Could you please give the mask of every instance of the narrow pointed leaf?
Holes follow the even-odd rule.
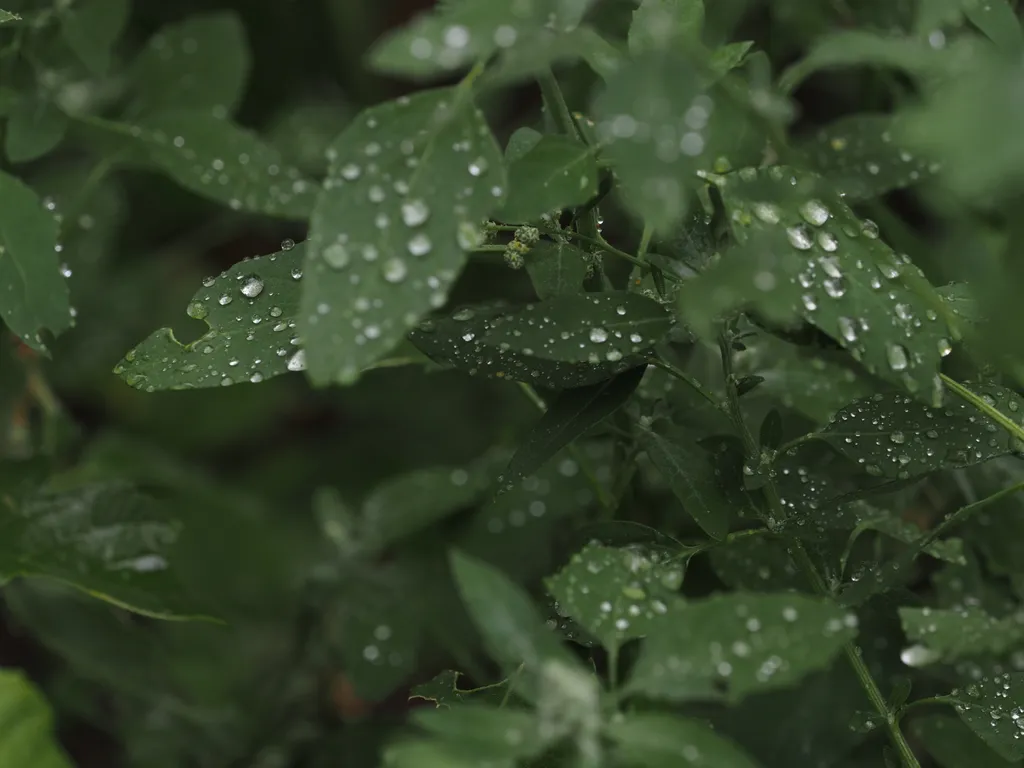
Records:
[[[564,447],[612,414],[626,403],[638,387],[646,366],[640,366],[598,384],[562,392],[550,403],[545,413],[520,445],[499,482],[506,488],[511,484],[537,470]]]
[[[584,204],[598,192],[598,174],[594,149],[572,138],[552,135],[544,136],[527,151],[508,165],[509,192],[504,206],[497,215],[502,220],[512,222],[530,222],[551,211],[572,208]]]
[[[899,614],[903,630],[910,642],[921,644],[907,649],[902,653],[908,664],[920,655],[915,648],[926,648],[927,663],[939,661],[953,661],[966,656],[989,655],[1000,656],[1019,646],[1024,637],[1024,616],[1018,612],[999,620],[979,608],[945,609],[900,607]]]
[[[36,193],[13,176],[0,172],[0,266],[0,314],[9,329],[33,349],[46,350],[39,333],[45,328],[56,335],[68,329],[72,323],[67,286],[60,272],[56,254],[58,235],[58,226],[52,214],[46,210]]]
[[[649,768],[668,768],[726,766],[733,768],[757,768],[757,763],[738,746],[716,732],[706,724],[665,713],[647,712],[633,712],[620,719],[614,719],[607,727],[605,733],[618,747],[624,759],[630,764],[636,763]]]
[[[59,745],[52,711],[48,703],[39,690],[20,671],[3,669],[0,673],[0,735],[0,764],[12,766],[30,766],[34,768],[71,768],[72,764]],[[4,21],[3,16],[4,12],[0,10],[0,22]]]
[[[539,298],[543,300],[550,299],[563,294],[578,294],[583,292],[583,283],[589,273],[585,254],[573,245],[563,241],[542,240],[530,250],[525,259],[527,271]]]
[[[302,298],[300,328],[307,345],[310,376],[316,384],[355,381],[361,369],[385,355],[430,309],[442,306],[465,261],[467,251],[480,243],[478,225],[500,205],[505,191],[505,176],[500,151],[483,117],[464,87],[428,90],[366,110],[332,145],[332,168],[313,215],[306,264],[308,279]]]

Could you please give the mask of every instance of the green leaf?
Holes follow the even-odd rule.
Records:
[[[535,472],[563,448],[611,415],[625,404],[635,391],[645,371],[645,366],[638,366],[603,382],[586,387],[563,391],[549,404],[547,410],[518,447],[506,470],[498,479],[504,490],[510,489],[513,483]]]
[[[460,673],[453,670],[445,670],[427,682],[415,686],[410,690],[409,699],[420,699],[434,703],[436,707],[448,707],[468,701],[480,701],[499,705],[507,699],[509,694],[509,681],[505,680],[476,688],[459,688]]]
[[[232,115],[243,98],[251,66],[251,58],[246,32],[239,16],[231,11],[194,15],[159,30],[148,42],[132,66],[132,81],[137,93],[130,113],[136,115],[181,108],[209,113],[224,118]]]
[[[479,768],[481,761],[473,752],[471,748],[464,747],[459,744],[450,742],[405,739],[387,746],[383,754],[383,764],[393,768]],[[492,763],[497,768],[512,768],[514,763],[506,761]]]
[[[827,667],[844,644],[856,635],[857,617],[828,600],[796,594],[751,594],[739,592],[692,602],[671,613],[648,635],[627,688],[630,693],[678,701],[713,698],[722,695],[734,703],[752,693],[791,686],[810,672]]]
[[[56,253],[58,241],[58,226],[52,214],[46,210],[35,192],[16,178],[0,172],[0,253],[0,292],[4,297],[0,305],[0,314],[9,329],[33,349],[45,351],[46,347],[39,333],[45,327],[56,335],[72,326],[67,286],[60,272]]]
[[[569,563],[545,582],[555,600],[558,613],[572,619],[597,638],[606,649],[614,650],[629,640],[647,635],[678,602],[676,595],[682,582],[685,562],[636,547],[617,548],[591,543],[572,556]]]
[[[510,166],[522,158],[535,146],[544,138],[544,134],[530,127],[522,127],[515,130],[510,136],[505,149],[505,158],[506,166]]]
[[[925,533],[915,524],[879,509],[878,516],[861,521],[851,535],[851,541],[863,531],[875,531],[886,535],[903,543],[917,546]],[[934,558],[961,565],[965,564],[963,540],[951,537],[932,541],[921,550]]]
[[[716,733],[706,724],[665,713],[647,712],[631,712],[623,718],[611,720],[605,729],[605,734],[616,743],[626,764],[641,765],[650,768],[674,768],[678,766],[699,766],[703,768],[718,766],[733,768],[756,768],[757,764],[738,746]]]
[[[104,76],[110,69],[113,49],[125,28],[131,11],[131,0],[79,0],[61,15],[61,32],[65,41],[93,75]]]
[[[547,28],[538,30],[511,47],[500,52],[493,66],[489,67],[480,78],[480,88],[485,89],[507,87],[525,79],[543,76],[552,68],[574,64],[581,60],[603,79],[607,79],[622,67],[627,57],[617,44],[612,43],[591,27],[583,26],[565,32]]]
[[[525,665],[516,682],[516,689],[536,694],[540,686],[540,678],[554,669],[576,672],[582,671],[580,664],[555,635],[546,627],[540,614],[527,594],[496,569],[476,559],[455,551],[451,554],[451,565],[459,592],[490,654],[510,674]]]
[[[629,52],[636,56],[652,50],[670,50],[682,46],[699,42],[703,27],[705,12],[703,0],[643,0],[634,12],[628,35]]]
[[[1024,673],[1015,672],[992,675],[970,683],[962,692],[954,691],[952,695],[958,699],[954,707],[965,724],[991,748],[1006,760],[1021,760],[1024,756],[1024,745],[1019,737],[1020,730],[1017,725],[1024,703]]]
[[[956,398],[941,408],[931,408],[903,394],[878,394],[856,401],[838,412],[817,436],[876,476],[906,479],[939,470],[966,467],[1020,450],[1015,440],[1007,431],[966,402]],[[1019,424],[1024,418],[1024,413],[1016,417],[1024,400],[1014,391],[991,385],[975,389],[991,404]]]
[[[35,768],[71,768],[71,763],[59,745],[50,707],[47,701],[34,685],[20,671],[0,669],[0,733],[4,734],[0,742],[0,764],[14,766],[31,766]],[[0,11],[0,22],[5,22],[4,11]]]
[[[436,737],[471,752],[478,760],[489,761],[519,759],[524,760],[538,756],[547,748],[550,738],[534,713],[528,711],[473,702],[456,704],[442,708],[426,709],[422,708],[414,710],[411,716],[412,722]]]
[[[0,498],[0,526],[6,532],[0,548],[0,584],[16,577],[44,577],[64,582],[86,593],[136,613],[163,619],[198,619],[195,599],[187,594],[172,570],[174,546],[180,534],[180,523],[170,515],[166,506],[126,486],[96,484],[68,489],[40,491],[25,498],[20,504],[5,505]]]
[[[287,164],[277,151],[251,132],[231,122],[200,111],[179,110],[150,115],[138,125],[130,128],[130,132],[147,150],[151,161],[177,183],[197,194],[228,206],[233,210],[257,213],[291,219],[306,219],[313,208],[320,187],[295,167]]]
[[[428,90],[366,110],[331,146],[332,169],[312,217],[305,273],[310,277],[303,294],[299,326],[307,345],[310,376],[315,383],[354,382],[362,368],[384,356],[429,309],[442,306],[466,259],[466,252],[481,243],[478,227],[502,202],[506,180],[499,148],[465,87]]]
[[[906,257],[899,257],[879,238],[876,225],[862,220],[815,176],[776,165],[769,170],[746,170],[715,179],[730,215],[737,246],[724,254],[719,262],[698,278],[685,283],[679,294],[680,308],[697,329],[706,332],[711,318],[726,309],[752,307],[774,322],[792,322],[796,317],[815,326],[849,351],[868,371],[934,403],[941,397],[941,385],[937,375],[941,359],[951,351],[950,329],[931,303],[940,301]]]
[[[688,513],[709,537],[720,540],[727,534],[732,516],[732,504],[721,489],[715,468],[705,450],[689,439],[678,429],[665,436],[650,429],[643,429],[640,433],[640,444]]]
[[[566,294],[579,294],[583,292],[583,283],[589,271],[585,253],[564,240],[543,240],[534,246],[526,256],[525,265],[539,299],[545,300]]]
[[[465,68],[476,61],[487,59],[496,51],[505,50],[551,32],[569,32],[577,26],[593,0],[570,0],[561,3],[534,2],[517,5],[474,1],[442,3],[437,10],[421,14],[408,25],[392,32],[376,43],[370,54],[371,67],[381,72],[418,78],[433,77]]]
[[[1005,53],[1019,54],[1024,44],[1024,35],[1018,15],[1006,0],[962,0],[964,15]]]
[[[21,20],[21,16],[17,14],[4,10],[0,9],[0,23],[3,23],[13,21],[17,21]]]
[[[911,731],[923,744],[941,768],[1011,768],[1020,764],[1016,761],[1010,762],[998,756],[962,722],[954,717],[946,715],[931,715],[924,717],[915,718],[911,723]]]
[[[219,276],[206,278],[188,306],[189,316],[207,323],[209,330],[193,342],[181,345],[170,328],[157,330],[125,355],[114,371],[130,386],[148,391],[202,388],[250,382],[257,383],[286,372],[304,370],[305,353],[299,348],[295,329],[302,275],[301,267],[305,244],[284,251],[240,262]]]
[[[550,212],[581,206],[598,192],[598,172],[593,148],[589,147],[574,139],[562,136],[549,135],[542,137],[523,154],[508,165],[509,192],[503,208],[496,214],[499,219],[511,222],[531,222]]]
[[[64,113],[49,101],[39,98],[23,98],[13,106],[6,124],[4,144],[7,157],[13,162],[18,163],[32,161],[49,154],[63,141],[68,129],[68,120]]]
[[[890,115],[874,114],[858,114],[843,118],[819,130],[816,137],[802,146],[815,170],[828,178],[838,192],[850,201],[867,200],[893,190],[909,186],[938,172],[941,165],[925,157],[914,154],[893,138],[898,131],[895,118]]]
[[[753,40],[729,43],[714,49],[707,64],[711,70],[720,76],[724,76],[734,69],[742,65],[746,58],[747,54],[753,45]]]
[[[1003,619],[998,619],[977,608],[942,609],[902,607],[898,609],[903,631],[911,642],[919,644],[905,649],[902,654],[903,661],[911,666],[921,666],[941,660],[952,661],[966,656],[987,655],[1002,655],[1019,646],[1024,636],[1024,614],[1013,614]]]
[[[728,586],[735,590],[759,592],[809,591],[809,585],[805,576],[797,569],[788,553],[784,542],[771,539],[763,535],[749,535],[731,540],[721,546],[714,547],[710,552],[711,565],[718,577]]]

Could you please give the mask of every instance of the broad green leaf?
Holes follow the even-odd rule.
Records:
[[[499,705],[509,697],[509,684],[507,680],[475,688],[459,688],[459,681],[461,674],[453,670],[445,670],[427,682],[415,686],[410,690],[409,699],[420,699],[434,703],[437,708],[448,707],[469,701],[490,703]]]
[[[871,475],[905,479],[939,470],[965,467],[1021,450],[1016,440],[1007,431],[966,402],[956,398],[940,408],[931,408],[910,397],[896,393],[878,394],[854,402],[840,410],[817,436],[860,465]],[[992,385],[976,389],[991,404],[1017,423],[1024,421],[1024,412],[1017,416],[1024,400],[1014,391]]]
[[[764,535],[748,535],[733,540],[711,549],[710,554],[711,564],[717,576],[728,586],[735,590],[757,592],[810,591],[810,585],[805,575],[798,570],[788,552],[784,541],[769,538]]]
[[[541,137],[532,147],[508,166],[508,196],[502,209],[495,215],[500,219],[511,222],[531,222],[552,211],[576,207],[585,203],[597,193],[598,175],[594,149],[572,138],[550,135]]]
[[[63,141],[68,129],[68,118],[52,102],[39,98],[22,98],[12,109],[6,123],[4,146],[7,157],[14,163],[28,162],[44,156],[52,151]]]
[[[633,694],[679,701],[712,698],[722,695],[734,703],[752,693],[791,686],[810,672],[827,667],[844,644],[856,635],[857,617],[828,600],[796,594],[751,594],[738,592],[691,602],[667,615],[647,637],[627,688]]]
[[[189,316],[207,323],[209,330],[194,341],[181,345],[169,327],[157,330],[126,354],[114,371],[130,386],[148,391],[201,388],[250,382],[257,383],[286,372],[304,370],[305,353],[299,348],[295,329],[302,275],[302,259],[306,245],[300,244],[287,250],[240,262],[219,276],[206,278],[188,306]]]
[[[942,395],[937,373],[941,359],[951,351],[950,329],[931,303],[940,299],[922,293],[930,289],[906,257],[898,257],[878,236],[877,225],[859,218],[813,174],[803,174],[779,165],[765,171],[746,170],[715,179],[732,220],[732,230],[738,245],[726,253],[711,269],[683,286],[678,297],[683,314],[705,333],[711,317],[727,309],[750,308],[776,322],[792,322],[796,317],[815,326],[849,351],[868,371],[934,403]]]
[[[670,234],[686,215],[691,190],[697,187],[694,175],[705,152],[708,138],[705,131],[715,105],[711,99],[699,92],[696,72],[681,54],[670,52],[650,52],[635,58],[612,76],[592,105],[599,138],[604,146],[603,155],[611,161],[622,184],[623,200],[629,211],[661,234]]]
[[[228,206],[233,210],[257,213],[289,219],[305,219],[313,209],[319,187],[296,168],[286,163],[277,151],[251,132],[229,121],[204,112],[180,110],[149,115],[139,125],[126,129],[147,150],[150,160],[174,181],[197,194]]]
[[[526,256],[525,265],[539,299],[546,300],[565,294],[578,294],[583,292],[583,283],[590,271],[584,252],[564,240],[543,240],[534,246]]]
[[[382,764],[394,768],[479,768],[481,761],[471,747],[467,747],[455,742],[445,742],[437,740],[413,739],[407,738],[388,745],[384,751]],[[513,768],[514,761],[495,761],[483,763],[498,768]]]
[[[742,64],[746,58],[747,54],[753,45],[753,40],[729,43],[714,49],[708,61],[708,65],[711,71],[722,77]]]
[[[828,178],[838,192],[851,201],[867,200],[893,190],[909,186],[938,172],[941,165],[925,157],[918,156],[899,144],[893,137],[895,120],[891,115],[873,114],[858,114],[843,118],[819,130],[816,136],[802,147],[815,170]]]
[[[643,429],[640,433],[640,444],[672,490],[687,512],[708,536],[720,540],[728,533],[730,522],[733,515],[731,502],[721,489],[715,468],[705,450],[688,438],[679,429],[664,435],[650,429]]]
[[[494,64],[485,71],[480,80],[480,88],[485,89],[505,87],[526,79],[544,75],[553,68],[583,61],[601,78],[608,79],[625,64],[626,55],[617,44],[611,42],[590,26],[582,26],[565,32],[547,28],[539,30],[519,40],[517,44],[500,52]]]
[[[387,35],[375,45],[370,54],[371,65],[379,72],[416,77],[433,77],[464,68],[476,61],[489,58],[494,52],[508,49],[541,35],[557,32],[569,32],[578,25],[592,0],[568,0],[554,4],[546,1],[517,4],[465,1],[444,3],[434,11],[421,14],[408,25]]]
[[[505,149],[505,160],[506,166],[511,166],[522,158],[544,138],[544,134],[530,127],[522,127],[511,133]]]
[[[525,307],[511,308],[499,303],[458,309],[448,317],[428,319],[408,335],[410,341],[433,361],[478,375],[525,382],[555,390],[579,388],[603,382],[644,362],[644,353],[660,341],[673,325],[674,320],[665,307],[652,299],[624,291],[596,294],[564,294]],[[552,335],[551,328],[558,328],[557,336]]]
[[[315,383],[354,382],[362,368],[384,356],[428,310],[442,306],[466,259],[466,252],[480,243],[479,224],[500,206],[505,193],[505,175],[499,148],[466,87],[428,90],[366,110],[331,146],[332,169],[313,214],[306,263],[307,282],[301,303],[300,328],[307,347],[310,376]]]
[[[0,9],[0,23],[21,20],[21,17],[17,14],[4,10]]]
[[[497,479],[503,490],[510,490],[514,482],[533,473],[565,447],[623,406],[635,391],[645,370],[645,366],[639,366],[597,384],[561,392],[550,402],[546,411],[520,444],[504,473]]]
[[[616,743],[626,764],[644,766],[650,768],[675,768],[682,766],[745,768],[756,768],[757,763],[739,747],[710,728],[707,724],[665,713],[647,712],[633,712],[620,719],[612,719],[605,729],[605,735]]]
[[[320,177],[324,176],[328,170],[327,150],[340,131],[351,122],[354,110],[348,103],[335,99],[305,99],[282,110],[267,132],[266,137],[287,159],[293,161],[304,172]]]
[[[1019,54],[1024,44],[1024,38],[1019,17],[1007,0],[961,0],[965,16],[1004,52],[1010,54]]]
[[[917,546],[921,538],[925,533],[915,524],[878,509],[878,516],[861,521],[851,534],[851,541],[865,531],[876,531],[903,543]],[[937,559],[960,565],[965,563],[963,540],[952,537],[932,541],[920,550]]]
[[[628,35],[629,51],[635,56],[654,50],[668,50],[693,44],[699,42],[703,27],[705,12],[703,0],[643,0],[634,12]]]
[[[125,28],[131,11],[131,0],[79,0],[61,15],[61,34],[68,45],[91,72],[98,76],[105,76],[110,69],[113,49]]]
[[[71,763],[59,745],[56,734],[53,715],[48,702],[21,671],[0,669],[0,764],[36,768],[71,768]],[[6,12],[0,11],[0,22],[6,20],[2,17]]]
[[[14,177],[0,171],[0,266],[0,315],[10,330],[33,349],[46,351],[40,332],[44,327],[56,335],[72,327],[68,288],[60,272],[56,253],[58,242],[58,226],[52,214],[46,210],[34,191]]]
[[[529,596],[498,570],[478,560],[454,550],[451,559],[452,569],[459,592],[490,654],[508,673],[515,672],[523,664],[523,669],[517,678],[516,688],[536,695],[540,688],[542,678],[554,669],[563,670],[567,673],[579,673],[582,667],[553,632],[547,628]]]
[[[487,761],[520,759],[524,760],[538,756],[547,748],[551,738],[534,713],[529,711],[472,702],[431,709],[421,708],[414,710],[411,716],[412,722],[435,737],[471,752],[478,760]]]
[[[568,564],[546,580],[547,589],[555,599],[559,614],[570,618],[597,638],[606,649],[616,649],[628,640],[645,636],[680,601],[676,594],[682,582],[685,563],[638,547],[612,547],[592,543],[573,555]]]
[[[952,661],[965,656],[980,655],[1001,655],[1019,646],[1024,637],[1024,614],[1019,612],[999,620],[979,608],[941,609],[900,607],[899,614],[903,630],[910,642],[917,644],[905,649],[901,655],[905,663],[911,666],[920,666],[937,661]]]
[[[233,115],[244,94],[251,67],[251,58],[246,32],[239,17],[233,11],[192,15],[182,21],[167,25],[152,36],[132,66],[132,82],[137,91],[131,112],[135,115],[180,108],[204,112],[223,118]]]
[[[910,725],[911,731],[923,744],[940,768],[1013,768],[1020,765],[1017,761],[1011,762],[1003,759],[996,754],[962,722],[953,716],[945,715],[929,715],[925,717],[915,718]]]
[[[952,695],[958,700],[954,707],[966,725],[990,747],[1006,760],[1021,760],[1024,756],[1024,742],[1019,738],[1020,730],[1017,724],[1024,706],[1024,672],[997,674],[969,683],[963,691],[954,691]]]
[[[128,487],[98,484],[61,490],[39,491],[12,505],[0,501],[0,525],[6,533],[0,546],[0,584],[16,577],[44,577],[59,580],[93,596],[138,613],[156,618],[173,619],[198,618],[196,600],[187,594],[173,572],[174,546],[180,534],[180,524],[163,504]]]

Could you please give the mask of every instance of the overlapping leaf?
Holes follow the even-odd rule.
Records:
[[[908,664],[916,658],[926,658],[929,663],[941,660],[950,661],[967,656],[988,654],[998,656],[1018,646],[1024,638],[1024,614],[1016,613],[1001,619],[996,618],[977,608],[947,609],[900,607],[899,612],[903,630],[910,642],[921,644],[907,649],[902,653]]]
[[[954,691],[952,695],[958,700],[954,708],[970,729],[1005,760],[1024,760],[1024,742],[1019,738],[1020,728],[1016,725],[1024,712],[1024,673],[1014,672],[994,675],[970,683],[961,691]]]
[[[4,140],[5,153],[10,160],[16,163],[29,162],[43,157],[58,147],[64,139],[68,130],[68,118],[56,105],[45,99],[37,96],[23,96],[12,107],[6,125]]]
[[[428,310],[441,307],[470,250],[480,243],[479,224],[500,205],[505,193],[505,177],[501,154],[480,111],[475,107],[466,88],[458,87],[425,91],[367,110],[332,144],[332,170],[312,218],[306,272],[309,277],[301,302],[300,329],[307,346],[310,377],[318,384],[355,381],[361,368],[384,356]]]
[[[512,222],[531,222],[544,214],[581,205],[596,194],[598,185],[598,173],[594,149],[572,138],[551,135],[542,137],[523,154],[508,164],[509,194],[497,218]]]
[[[583,292],[583,284],[589,269],[583,252],[574,246],[564,241],[543,240],[530,250],[525,259],[525,265],[538,297],[543,300],[550,299],[563,294],[577,294]]]
[[[12,670],[0,670],[0,733],[4,734],[0,742],[0,765],[30,765],[34,768],[71,768],[71,763],[58,743],[53,715],[48,703],[40,692],[21,672]],[[2,22],[4,12],[0,10],[0,22]]]
[[[91,72],[98,76],[106,75],[111,65],[112,49],[124,30],[131,11],[131,0],[83,0],[69,7],[61,16],[61,32],[65,41]]]

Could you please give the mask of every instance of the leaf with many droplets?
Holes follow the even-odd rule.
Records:
[[[673,326],[674,320],[667,308],[651,298],[625,292],[611,292],[598,294],[563,294],[541,302],[513,309],[498,303],[457,310],[447,318],[430,318],[409,334],[410,341],[433,361],[478,375],[520,381],[555,390],[571,389],[597,384],[642,363],[644,353],[660,341]]]
[[[441,5],[437,10],[422,14],[405,27],[392,32],[377,43],[370,54],[371,65],[379,72],[416,77],[434,77],[464,68],[476,61],[489,58],[494,52],[510,49],[518,43],[529,41],[539,35],[570,31],[577,26],[592,0],[571,0],[555,3],[545,0],[520,0],[514,3],[494,3],[487,0],[464,0]]]
[[[305,219],[313,209],[319,185],[303,175],[299,169],[286,163],[278,152],[253,133],[229,121],[204,112],[179,110],[147,116],[140,124],[130,128],[131,135],[146,149],[151,161],[173,180],[190,191],[228,206],[233,210],[250,212],[290,219]]]
[[[627,688],[633,694],[679,701],[714,697],[716,690],[729,701],[737,702],[749,694],[791,686],[810,672],[827,667],[844,644],[856,635],[857,617],[828,600],[797,594],[759,594],[738,592],[691,602],[670,613],[648,635]]]
[[[58,226],[52,213],[45,209],[42,202],[33,190],[14,177],[0,171],[0,260],[0,316],[11,331],[35,350],[46,350],[39,333],[45,328],[57,335],[72,326],[68,287],[60,272],[56,252],[58,244]]]
[[[878,394],[856,401],[838,412],[818,436],[861,466],[871,475],[905,479],[939,470],[966,467],[1020,450],[1016,440],[1002,427],[966,402],[957,399],[939,408],[930,407],[899,393]],[[978,387],[978,394],[1016,423],[1024,423],[1024,400],[1016,393],[998,386]]]
[[[4,734],[0,742],[0,764],[7,766],[24,766],[34,768],[71,768],[72,764],[59,745],[52,710],[42,694],[19,670],[2,669],[0,673],[0,733]],[[4,11],[0,11],[0,22],[4,21]]]
[[[708,453],[678,430],[663,435],[651,429],[642,429],[639,441],[653,464],[659,471],[687,512],[708,536],[720,540],[727,534],[733,514],[731,502],[721,489],[715,468]]]
[[[549,630],[527,593],[508,579],[502,572],[479,560],[454,550],[451,556],[451,565],[456,583],[465,605],[491,656],[509,673],[514,672],[523,664],[523,668],[517,679],[517,688],[527,695],[536,694],[546,671],[554,667],[570,672],[581,672],[581,666],[556,635]]]
[[[88,594],[128,610],[156,618],[173,619],[199,618],[196,599],[188,594],[172,571],[175,545],[180,533],[180,522],[171,516],[165,505],[129,487],[117,485],[91,485],[60,490],[43,490],[24,497],[20,503],[5,504],[0,497],[0,525],[5,533],[0,549],[0,584],[17,577],[43,577],[64,582]]]
[[[304,370],[305,353],[300,349],[295,329],[298,310],[302,260],[305,243],[283,251],[240,262],[218,277],[207,278],[188,306],[188,315],[207,323],[209,330],[195,341],[185,344],[178,342],[170,328],[159,329],[126,354],[114,371],[131,386],[148,391],[201,388],[251,382],[256,383],[287,372]]]
[[[410,690],[409,700],[418,699],[431,702],[439,708],[469,701],[500,704],[508,698],[509,682],[505,680],[474,688],[459,688],[461,672],[446,669],[427,682],[415,686]]]
[[[589,269],[585,253],[564,240],[543,240],[532,247],[525,259],[525,266],[538,297],[543,300],[550,299],[563,294],[578,294],[583,292],[583,284],[588,274]]]
[[[938,172],[940,167],[938,163],[910,151],[893,138],[895,117],[883,114],[858,114],[843,118],[819,130],[816,136],[802,147],[814,169],[828,178],[838,192],[850,201],[866,200],[893,190],[909,186]]]
[[[669,768],[727,766],[731,768],[757,768],[757,763],[738,746],[716,732],[705,723],[659,712],[632,712],[621,718],[613,718],[604,729],[604,734],[616,744],[624,765],[641,765],[647,768]]]
[[[563,448],[611,415],[625,404],[638,387],[646,366],[639,366],[592,386],[566,390],[560,393],[550,402],[546,411],[520,444],[504,473],[497,479],[503,490],[509,489],[512,483],[535,472]]]
[[[616,649],[628,640],[645,636],[676,604],[679,599],[676,594],[682,582],[685,563],[654,551],[646,551],[639,547],[612,547],[592,543],[573,555],[568,564],[546,580],[547,588],[556,601],[558,614],[571,618],[598,639],[606,649]]]
[[[1024,742],[1018,722],[1024,721],[1024,673],[1015,672],[992,675],[968,684],[963,691],[954,691],[952,695],[958,700],[953,707],[970,729],[1002,757],[1008,760],[1024,760]]]
[[[917,667],[940,661],[952,661],[960,658],[979,655],[1002,655],[1018,647],[1024,638],[1024,613],[1018,612],[1001,619],[992,616],[979,608],[940,609],[900,607],[899,614],[903,630],[910,642],[915,644],[903,650],[901,657],[906,665]]]
[[[185,108],[224,117],[232,115],[244,95],[251,67],[251,56],[245,29],[239,17],[233,11],[194,15],[162,28],[153,35],[132,65],[132,82],[137,94],[130,114],[141,114],[170,109]]]
[[[925,747],[941,768],[1014,768],[1021,764],[1017,761],[1010,762],[997,755],[960,720],[950,715],[931,715],[915,718],[911,724],[911,731]]]
[[[629,52],[635,56],[651,50],[667,50],[694,43],[700,40],[704,23],[705,11],[703,0],[643,0],[634,12],[628,35]]]
[[[64,40],[93,75],[105,76],[110,68],[113,48],[126,26],[131,10],[130,0],[83,0],[74,4],[60,15],[61,31]]]
[[[331,171],[313,214],[306,263],[307,283],[302,296],[300,326],[307,345],[310,376],[315,383],[354,382],[361,370],[387,353],[427,311],[441,307],[465,262],[467,252],[481,243],[480,224],[502,204],[506,183],[500,150],[466,86],[423,91],[364,111],[331,146]]]
[[[848,350],[867,370],[933,403],[942,398],[938,372],[941,359],[951,351],[950,329],[922,292],[928,288],[918,269],[880,240],[875,223],[860,218],[816,176],[776,165],[766,170],[749,169],[715,179],[730,215],[737,246],[724,254],[718,263],[680,290],[680,305],[685,315],[706,331],[711,317],[726,310],[750,307],[776,321],[789,322],[802,317]]]
[[[581,206],[598,192],[598,174],[594,149],[574,139],[563,136],[548,135],[543,137],[508,165],[508,196],[503,207],[495,216],[501,220],[511,222],[531,222],[550,212]]]

